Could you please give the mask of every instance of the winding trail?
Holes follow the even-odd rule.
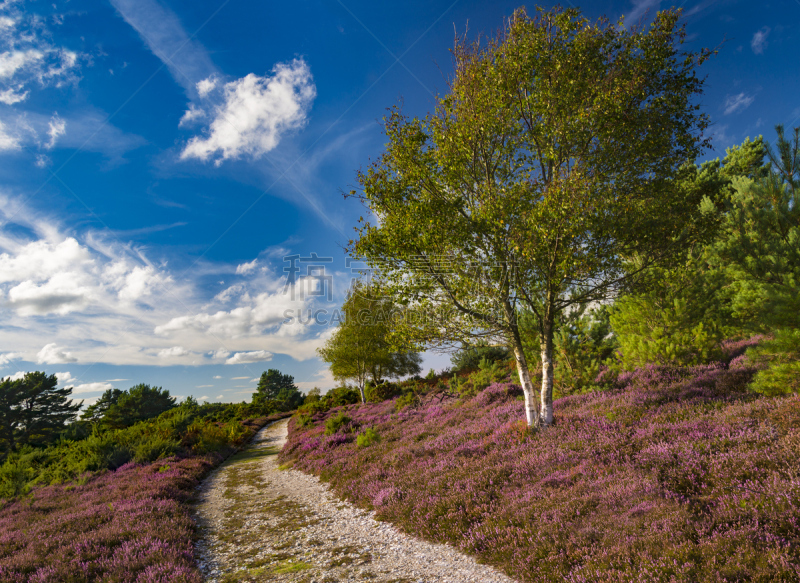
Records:
[[[205,579],[212,582],[278,581],[316,583],[350,582],[411,583],[513,583],[512,579],[492,568],[479,563],[449,546],[425,542],[402,533],[389,524],[376,521],[369,512],[337,499],[319,479],[295,470],[280,470],[276,457],[286,440],[288,419],[263,427],[249,446],[216,469],[199,488],[194,511],[200,537],[196,545],[196,555]]]

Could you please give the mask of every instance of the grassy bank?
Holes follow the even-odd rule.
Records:
[[[748,343],[727,343],[723,361],[696,367],[648,366],[607,381],[608,390],[561,398],[556,403],[557,425],[535,435],[525,431],[520,388],[508,383],[496,383],[469,400],[434,391],[401,409],[397,400],[342,407],[290,422],[290,438],[282,454],[283,462],[322,476],[342,496],[376,510],[379,517],[431,540],[450,543],[524,581],[800,581],[800,397],[763,398],[746,389],[756,370],[741,353]]]

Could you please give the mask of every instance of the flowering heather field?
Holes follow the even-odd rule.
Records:
[[[193,558],[194,525],[186,505],[200,479],[223,458],[219,453],[203,456],[173,457],[142,465],[131,462],[117,469],[87,476],[79,483],[46,486],[33,489],[27,496],[12,502],[0,502],[0,579],[3,583],[30,582],[74,582],[103,581],[119,583],[198,583],[202,580]],[[244,423],[248,438],[265,420]]]
[[[325,420],[342,409],[316,415],[313,425],[301,429],[292,420],[289,440],[281,456],[296,467],[323,476],[340,495],[376,510],[379,517],[432,540],[450,543],[524,581],[620,582],[643,581],[800,581],[800,398],[757,398],[745,388],[755,371],[741,354],[748,342],[727,344],[728,357],[722,362],[689,368],[651,366],[621,375],[607,391],[562,398],[556,402],[557,425],[534,436],[525,432],[520,388],[509,383],[492,385],[472,400],[441,402],[428,398],[421,407],[395,412],[394,402],[349,406],[345,411],[353,421],[332,435],[324,436]],[[357,447],[356,436],[372,426],[381,440],[367,447]]]

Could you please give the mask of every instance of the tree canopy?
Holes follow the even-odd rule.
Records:
[[[330,364],[334,378],[344,381],[350,379],[355,381],[360,391],[362,402],[365,402],[364,385],[369,378],[376,383],[383,379],[394,378],[416,374],[421,371],[421,358],[417,352],[393,349],[390,340],[392,320],[397,314],[395,304],[387,297],[382,295],[375,289],[363,284],[356,284],[350,292],[342,307],[343,318],[333,335],[318,352],[321,358]]]
[[[65,429],[67,423],[74,419],[82,402],[76,403],[69,399],[72,392],[72,387],[57,389],[58,380],[56,376],[37,371],[27,373],[20,379],[3,378],[0,382],[0,450],[9,453],[17,447],[27,444],[36,445],[47,444]]]
[[[176,406],[176,399],[170,396],[169,391],[160,387],[152,387],[146,384],[138,384],[127,390],[109,389],[92,405],[83,414],[82,419],[98,423],[103,429],[121,429],[132,425],[138,422],[155,417]]]
[[[288,410],[295,408],[303,403],[303,396],[295,385],[293,376],[281,373],[278,369],[270,369],[267,371],[263,372],[259,380],[256,393],[253,394],[253,403],[263,403],[269,400],[276,401],[279,407]]]
[[[553,335],[558,314],[574,305],[609,298],[639,273],[670,258],[698,234],[695,216],[701,195],[676,185],[675,178],[685,161],[695,159],[707,143],[702,134],[709,122],[693,100],[703,89],[694,69],[709,56],[708,50],[695,53],[680,50],[686,32],[678,25],[680,11],[660,11],[647,30],[629,29],[603,19],[590,24],[577,9],[538,10],[533,17],[518,9],[501,34],[483,43],[459,39],[454,50],[455,74],[447,94],[437,99],[436,111],[422,119],[405,117],[396,106],[384,122],[388,142],[385,154],[359,175],[360,197],[377,220],[365,222],[350,250],[378,268],[392,296],[423,316],[405,319],[398,327],[398,337],[429,345],[486,340],[511,346],[526,399],[526,414],[529,425],[552,423]],[[518,314],[523,306],[534,314],[541,347],[542,382],[538,405],[519,333]],[[627,269],[634,257],[639,261],[639,270]]]

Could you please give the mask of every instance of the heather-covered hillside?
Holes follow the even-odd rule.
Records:
[[[347,406],[292,419],[284,460],[329,480],[337,493],[377,511],[379,517],[432,540],[447,542],[500,567],[520,581],[799,581],[800,569],[800,397],[765,398],[746,389],[755,371],[741,351],[751,342],[725,344],[725,357],[719,362],[695,367],[647,366],[608,381],[609,389],[556,400],[556,425],[533,434],[526,430],[519,386],[497,382],[471,399],[459,399],[444,392],[426,394],[419,403],[400,408],[398,400]]]

